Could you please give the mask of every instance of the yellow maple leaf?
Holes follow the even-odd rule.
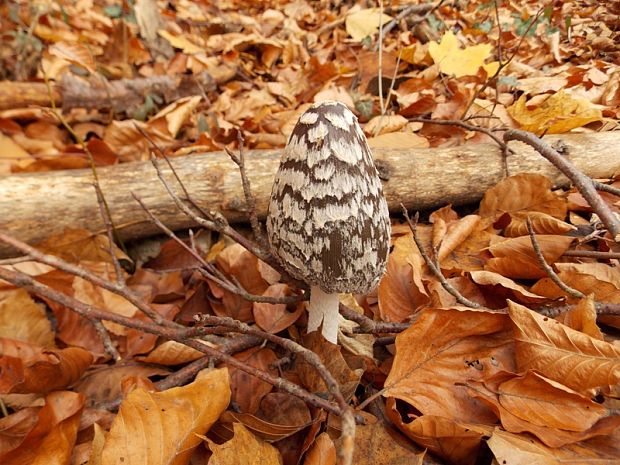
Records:
[[[435,63],[439,65],[439,68],[442,73],[459,77],[477,74],[480,67],[484,68],[489,76],[494,75],[499,66],[499,62],[493,62],[485,65],[484,61],[491,55],[492,47],[490,44],[481,44],[464,48],[460,48],[457,38],[450,30],[444,34],[439,44],[431,40],[428,50]]]
[[[393,18],[385,14],[381,15],[379,8],[368,8],[351,13],[346,16],[345,25],[347,33],[355,40],[360,41],[366,37],[372,35],[377,32],[381,24],[385,25],[387,23]]]
[[[564,133],[594,121],[600,121],[602,117],[601,110],[595,107],[592,103],[585,99],[575,98],[561,90],[546,100],[536,108],[531,110],[527,108],[526,103],[527,98],[523,94],[508,110],[509,114],[520,124],[521,129],[533,132],[539,135],[543,133],[553,134]]]

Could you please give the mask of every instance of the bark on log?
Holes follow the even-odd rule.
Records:
[[[51,97],[56,104],[66,110],[77,107],[89,109],[110,110],[117,112],[130,112],[142,105],[147,95],[156,95],[166,104],[183,97],[197,95],[215,90],[216,86],[233,78],[237,70],[232,67],[210,73],[204,72],[197,75],[163,76],[154,76],[146,78],[107,80],[99,78],[79,78],[67,73],[57,82],[50,83]],[[52,104],[46,83],[0,81],[0,110],[26,107],[32,105],[46,107]]]
[[[474,144],[451,148],[374,150],[374,155],[383,177],[385,194],[391,210],[399,214],[401,201],[408,209],[424,209],[451,203],[457,205],[478,201],[486,191],[504,177],[504,167],[499,147],[491,144]],[[93,231],[103,231],[90,170],[73,170],[29,174],[19,174],[0,177],[0,229],[20,239],[31,243],[61,232],[67,228],[83,228]],[[122,237],[141,237],[159,232],[130,195],[135,192],[164,223],[173,229],[191,227],[191,222],[177,210],[159,181],[153,167],[147,162],[135,162],[97,169],[101,186],[111,209],[115,223]],[[218,209],[232,222],[245,221],[244,198],[238,170],[226,154],[218,152],[177,158],[171,161],[194,200],[206,209]],[[560,141],[565,145],[564,153],[581,171],[594,178],[607,178],[620,170],[620,131],[591,134],[575,134],[545,137],[549,142]],[[274,175],[279,163],[279,150],[247,151],[247,170],[257,202],[258,213],[261,217],[265,215]],[[515,153],[507,159],[508,173],[535,172],[548,176],[558,185],[566,185],[569,181],[549,163],[524,143],[510,143]],[[10,256],[10,249],[0,243],[0,256]],[[166,168],[168,179],[175,185],[170,170]]]

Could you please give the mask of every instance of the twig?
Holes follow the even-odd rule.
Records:
[[[218,363],[218,359],[213,357],[205,356],[188,364],[174,373],[155,383],[156,387],[160,390],[165,390],[174,387],[182,385],[194,378],[199,371],[212,365]],[[262,343],[264,339],[254,336],[248,335],[246,336],[239,336],[227,342],[225,346],[219,346],[218,350],[225,354],[232,355],[239,352],[256,346]]]
[[[383,32],[384,34],[388,34],[400,21],[408,16],[412,15],[426,13],[422,17],[415,21],[413,25],[416,25],[424,21],[443,4],[445,0],[440,0],[434,5],[426,3],[420,4],[413,4],[408,6],[395,17],[385,25]],[[380,46],[378,43],[377,48]]]
[[[526,219],[526,224],[533,248],[540,265],[555,284],[568,294],[574,298],[581,299],[585,297],[585,295],[579,291],[570,287],[563,283],[559,277],[547,262],[541,250],[538,242],[529,215]]]
[[[114,226],[106,208],[105,199],[101,190],[98,186],[98,184],[94,184],[96,194],[101,216],[104,222],[105,227],[108,240],[108,252],[112,261],[116,275],[116,285],[123,288],[126,286],[124,281],[122,268],[114,250]]]
[[[104,211],[103,218],[107,220],[112,227],[113,235],[124,251],[124,245],[115,227],[111,216],[111,212],[100,185],[94,157],[92,153],[85,142],[73,129],[58,110],[55,102],[47,73],[43,72],[44,79],[50,101],[51,111],[63,126],[79,144],[88,157],[89,162],[93,177],[93,184],[97,194],[98,202],[101,202]],[[111,248],[112,261],[117,260]],[[113,247],[114,241],[110,241],[110,248]]]
[[[87,318],[93,318],[115,322],[123,326],[156,335],[169,340],[174,340],[217,359],[229,365],[239,369],[295,396],[315,406],[326,410],[337,415],[345,414],[339,406],[309,392],[297,385],[285,379],[277,377],[248,365],[214,348],[200,342],[186,337],[187,331],[180,330],[130,318],[104,310],[94,306],[86,304],[70,296],[61,293],[52,289],[48,286],[40,283],[30,276],[24,273],[0,267],[0,278],[28,291],[45,297]]]
[[[539,17],[543,14],[545,7],[541,7],[523,34],[512,55],[503,63],[500,59],[498,68],[494,74],[488,78],[480,88],[476,92],[462,113],[461,118],[465,120],[468,112],[475,101],[498,76],[505,67],[514,59],[531,28],[536,25]],[[501,24],[499,27],[501,32]],[[500,35],[500,41],[501,39],[501,34]]]
[[[524,142],[532,147],[557,168],[574,184],[577,189],[597,214],[611,235],[614,241],[620,241],[620,222],[609,207],[600,196],[593,185],[592,180],[579,171],[567,158],[561,155],[547,143],[532,133],[530,132],[512,129],[507,131],[504,135],[504,140],[506,143],[512,140]]]
[[[148,133],[141,128],[138,124],[134,123],[134,128],[139,131],[151,146],[166,162],[183,193],[185,195],[185,199],[198,211],[205,217],[213,221],[221,221],[221,218],[215,218],[214,212],[205,212],[193,199],[190,195],[169,158],[164,151],[151,137]]]
[[[264,233],[258,218],[256,206],[256,200],[252,193],[250,184],[245,165],[245,161],[244,140],[242,131],[238,131],[239,156],[237,156],[230,150],[226,148],[227,153],[234,163],[238,166],[242,182],[243,189],[250,222],[254,235],[260,247],[265,250],[269,249]]]
[[[97,286],[107,290],[124,298],[136,307],[142,312],[158,324],[174,327],[180,325],[166,320],[141,299],[138,295],[124,285],[112,283],[83,268],[70,263],[58,257],[41,252],[27,244],[0,231],[0,242],[3,242],[13,247],[23,253],[36,262],[43,263],[57,269],[86,280]]]
[[[199,225],[224,235],[243,246],[247,250],[254,254],[255,256],[275,269],[289,282],[295,283],[299,287],[306,290],[307,286],[303,283],[292,278],[274,257],[267,251],[248,239],[231,227],[226,219],[221,213],[213,211],[209,212],[213,217],[213,220],[205,219],[195,214],[175,193],[165,178],[156,158],[152,157],[151,161],[156,171],[161,182],[177,207],[191,219]]]
[[[578,257],[599,259],[603,260],[620,259],[620,253],[618,252],[588,251],[590,250],[569,250],[564,252],[562,256],[569,257]]]
[[[378,85],[379,99],[381,115],[385,115],[385,109],[383,97],[383,89],[382,66],[382,62],[383,40],[384,35],[383,26],[383,15],[384,11],[383,6],[383,1],[379,0],[379,28],[378,51],[378,66],[377,70],[378,76]]]
[[[402,210],[412,232],[415,243],[430,270],[440,282],[446,291],[450,293],[461,304],[471,308],[475,308],[479,309],[483,307],[476,302],[470,300],[460,294],[446,279],[443,275],[439,267],[430,257],[426,252],[425,248],[420,239],[417,232],[417,223],[419,215],[418,215],[417,211],[413,221],[410,218],[407,210],[403,204],[401,204]]]
[[[458,126],[471,131],[481,132],[489,137],[498,144],[504,155],[512,154],[513,152],[504,141],[494,134],[492,130],[485,128],[459,120],[440,120],[416,117],[411,117],[407,119],[413,122],[418,122],[441,125],[451,125]]]
[[[575,305],[567,305],[553,306],[543,305],[533,309],[537,312],[543,315],[554,318],[560,314],[571,310],[575,308]],[[595,303],[594,305],[597,316],[611,315],[616,316],[620,316],[620,304],[604,303]]]
[[[615,187],[598,181],[592,180],[594,181],[592,181],[596,190],[607,192],[617,196],[620,196],[620,189],[619,189]]]
[[[197,320],[203,323],[225,326],[241,333],[255,335],[274,343],[291,352],[300,355],[310,365],[315,368],[321,377],[325,382],[330,393],[334,398],[341,411],[343,448],[346,457],[344,463],[351,464],[353,448],[352,448],[355,432],[355,420],[352,409],[351,409],[341,393],[338,383],[334,377],[325,366],[317,354],[312,351],[289,339],[283,338],[248,325],[240,321],[229,318],[204,314],[197,316]]]
[[[411,324],[411,322],[407,323],[394,323],[378,321],[375,321],[361,314],[356,312],[340,302],[339,308],[339,312],[346,318],[357,323],[360,326],[353,331],[356,333],[368,333],[372,334],[393,333],[399,333],[407,329]]]
[[[101,321],[94,318],[87,318],[91,323],[101,338],[106,353],[111,356],[113,360],[117,361],[121,360],[121,356],[115,347],[106,328],[104,326]]]
[[[239,285],[232,282],[218,270],[215,266],[208,262],[201,256],[194,249],[178,238],[175,233],[162,223],[146,206],[143,202],[133,191],[132,195],[152,221],[158,228],[176,242],[196,259],[201,266],[197,269],[203,276],[219,285],[224,289],[234,294],[238,295],[251,302],[260,302],[274,304],[282,303],[287,304],[306,300],[305,295],[298,295],[278,297],[264,296],[254,295],[249,293]]]

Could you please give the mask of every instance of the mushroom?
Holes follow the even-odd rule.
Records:
[[[388,208],[367,141],[354,114],[343,104],[332,100],[313,105],[301,115],[286,145],[272,189],[266,225],[271,249],[289,275],[310,285],[308,332],[316,331],[322,323],[322,333],[326,340],[336,344],[340,318],[338,293],[368,293],[376,287],[385,271],[391,230]]]

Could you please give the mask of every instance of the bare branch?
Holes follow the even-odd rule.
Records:
[[[534,231],[529,215],[526,219],[526,224],[533,248],[540,265],[555,284],[572,297],[580,299],[585,297],[585,295],[579,291],[570,287],[563,283],[553,269],[547,262],[541,250]]]
[[[507,142],[514,140],[524,142],[532,147],[558,169],[568,178],[569,178],[578,190],[597,214],[610,233],[614,241],[620,241],[620,222],[609,207],[600,196],[593,185],[592,180],[579,171],[567,158],[561,155],[547,143],[529,131],[513,130],[507,131],[504,135],[504,141]]]
[[[406,208],[402,204],[401,206],[405,217],[413,234],[413,238],[425,262],[433,274],[440,282],[446,291],[450,293],[459,303],[468,307],[480,309],[482,306],[476,302],[470,300],[460,294],[446,279],[443,275],[439,266],[430,257],[427,253],[424,246],[418,236],[417,229],[418,214],[415,215],[413,222],[411,219]]]

